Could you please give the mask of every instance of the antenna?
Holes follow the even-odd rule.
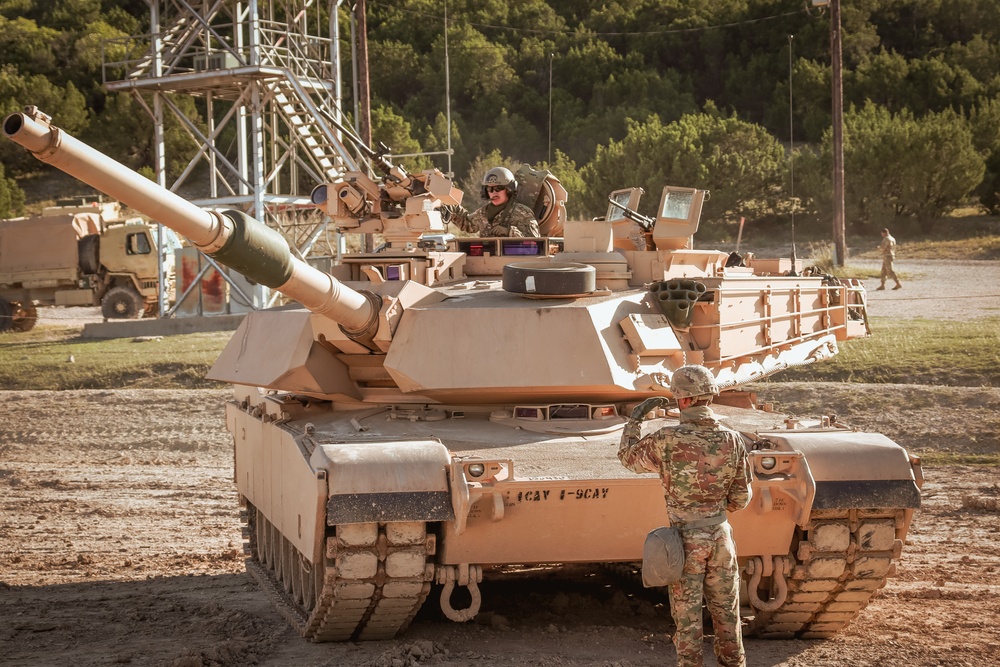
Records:
[[[790,139],[789,154],[789,172],[791,208],[791,269],[788,275],[797,276],[796,265],[795,230],[795,211],[796,205],[794,197],[794,129],[793,104],[793,43],[794,35],[788,34],[789,81],[789,135]]]

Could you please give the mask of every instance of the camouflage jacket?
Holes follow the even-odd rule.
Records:
[[[684,523],[717,516],[725,511],[737,511],[747,506],[751,496],[748,456],[740,434],[722,425],[708,406],[694,406],[681,411],[679,425],[663,428],[640,439],[641,421],[631,421],[625,426],[617,455],[623,465],[634,472],[659,472],[664,489],[668,514],[671,524]]]
[[[513,200],[501,208],[489,203],[471,213],[462,210],[452,217],[451,222],[466,232],[477,233],[482,237],[536,237],[540,236],[537,220],[530,208]]]

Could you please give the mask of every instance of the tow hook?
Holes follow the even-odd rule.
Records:
[[[751,576],[747,588],[751,606],[761,611],[769,612],[778,609],[787,600],[787,584],[785,576],[789,571],[789,565],[787,557],[781,556],[774,556],[771,573],[771,598],[766,602],[761,600],[757,592],[759,583],[765,569],[763,561],[760,557],[754,557],[747,563],[746,572]]]
[[[447,618],[455,622],[466,622],[473,619],[477,615],[481,605],[481,594],[477,584],[482,581],[482,567],[477,565],[462,564],[457,566],[443,566],[437,569],[436,577],[437,583],[444,585],[440,599],[441,610]],[[466,609],[456,610],[451,606],[451,597],[456,585],[468,587],[471,603]]]

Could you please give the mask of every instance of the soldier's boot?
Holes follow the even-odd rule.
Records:
[[[893,290],[897,290],[902,289],[902,287],[901,283],[897,281],[896,285],[894,286]]]
[[[878,290],[885,290],[885,285],[884,283],[875,289]]]

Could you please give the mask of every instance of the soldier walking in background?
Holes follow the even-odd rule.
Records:
[[[505,167],[494,167],[485,174],[480,196],[490,202],[470,214],[463,206],[447,206],[443,208],[443,220],[454,224],[464,231],[478,234],[482,237],[539,237],[538,223],[533,212],[529,207],[514,201],[518,185],[513,173]]]
[[[882,254],[881,283],[877,290],[884,290],[887,277],[892,279],[896,282],[894,290],[903,288],[894,270],[893,265],[895,255],[896,241],[887,228],[881,229],[882,240],[877,249]]]
[[[622,435],[618,456],[623,465],[634,472],[659,472],[663,486],[670,525],[680,528],[686,560],[681,578],[669,586],[671,613],[676,626],[674,639],[679,667],[700,667],[703,663],[702,599],[706,600],[715,631],[714,651],[719,665],[726,667],[745,667],[746,662],[739,617],[739,573],[735,545],[725,512],[740,510],[748,504],[751,496],[749,463],[742,436],[719,422],[709,405],[719,390],[712,373],[703,366],[691,365],[677,369],[671,379],[671,389],[681,413],[678,426],[665,427],[640,439],[641,423],[650,411],[668,405],[668,400],[661,397],[649,398],[634,409]]]

